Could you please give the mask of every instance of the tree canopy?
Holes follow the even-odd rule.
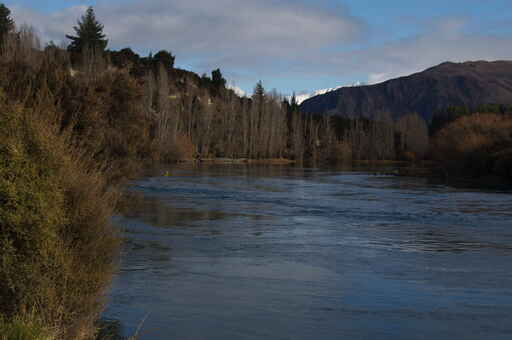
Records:
[[[165,50],[162,50],[153,56],[153,60],[158,63],[159,61],[166,68],[173,68],[175,60],[175,57],[169,52]]]
[[[263,86],[261,79],[256,85],[253,91],[253,99],[262,101],[265,96],[265,90]]]
[[[85,13],[78,22],[78,26],[73,27],[77,36],[67,35],[65,36],[72,41],[68,47],[68,51],[78,53],[82,53],[86,48],[95,51],[104,51],[108,43],[108,41],[103,33],[104,26],[97,21],[93,8],[89,7]]]
[[[15,27],[14,20],[10,17],[11,11],[2,3],[0,3],[0,38],[5,34],[11,32]]]
[[[219,90],[220,89],[226,86],[226,78],[225,80],[219,68],[215,70],[213,70],[211,74],[212,76],[212,83],[215,88]]]

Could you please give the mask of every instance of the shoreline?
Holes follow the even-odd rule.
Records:
[[[298,163],[294,160],[282,158],[260,159],[238,158],[202,158],[200,159],[187,159],[178,161],[178,163],[197,163],[220,164],[257,164],[280,165],[285,165],[294,164]]]

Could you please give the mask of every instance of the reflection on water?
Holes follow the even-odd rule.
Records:
[[[372,171],[365,169],[314,169],[280,166],[211,165],[171,168],[172,177],[160,176],[169,169],[149,169],[147,177],[134,183],[128,190],[122,213],[114,219],[124,232],[125,241],[120,272],[113,285],[106,317],[121,320],[125,336],[133,333],[141,320],[150,312],[139,339],[432,339],[511,339],[512,332],[512,195],[498,192],[455,189],[441,185],[429,184],[426,180],[378,175],[390,170]]]
[[[168,202],[152,197],[145,197],[141,194],[136,192],[127,193],[122,206],[122,215],[127,218],[139,219],[153,226],[167,228],[190,225],[191,222],[210,221],[225,219],[228,215],[221,211],[211,210],[202,211],[189,208],[178,208],[171,206],[172,202]]]

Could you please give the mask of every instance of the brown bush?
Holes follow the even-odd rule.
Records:
[[[350,143],[341,141],[342,142],[337,142],[333,147],[331,158],[333,162],[342,163],[351,162],[352,160],[352,147]]]
[[[195,146],[189,137],[182,134],[178,134],[175,139],[175,141],[170,140],[166,142],[161,151],[162,158],[161,160],[170,162],[188,160],[193,160],[196,153],[196,148]]]
[[[417,158],[415,153],[410,151],[404,151],[402,155],[402,159],[409,162],[415,162]]]
[[[443,164],[448,172],[478,176],[483,176],[493,174],[511,176],[508,168],[510,164],[510,150],[512,146],[512,117],[503,115],[491,114],[476,114],[469,116],[464,116],[444,127],[435,138],[432,147],[432,156]]]

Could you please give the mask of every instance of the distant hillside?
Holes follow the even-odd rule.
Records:
[[[497,61],[493,62],[477,61],[475,62],[455,63],[447,62],[412,75],[387,81],[376,85],[344,88],[308,99],[302,103],[300,107],[303,112],[314,113],[323,113],[353,116],[365,116],[370,117],[377,112],[386,111],[392,113],[394,117],[399,117],[408,113],[416,112],[422,115],[425,119],[429,120],[434,112],[453,106],[462,106],[473,108],[485,104],[512,104],[512,61]]]

